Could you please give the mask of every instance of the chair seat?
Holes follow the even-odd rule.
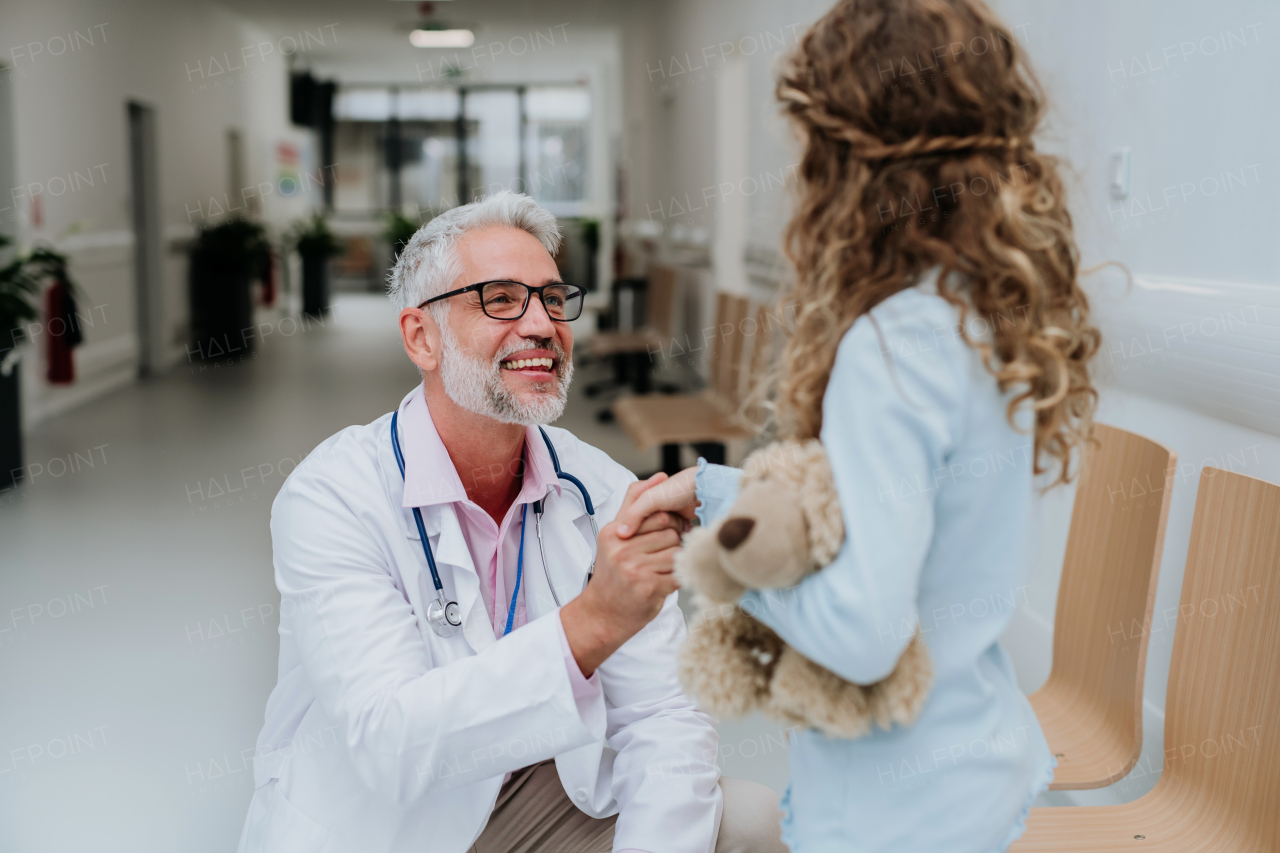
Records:
[[[611,331],[598,333],[588,340],[587,345],[590,354],[601,358],[619,354],[634,353],[660,353],[664,344],[662,337],[656,330],[645,328],[636,331],[620,332]]]
[[[1069,686],[1051,681],[1029,698],[1052,753],[1059,757],[1051,790],[1076,790],[1103,787],[1119,781],[1134,767],[1140,755],[1141,739],[1134,736],[1133,726],[1107,716],[1108,708],[1090,702],[1077,690]]]
[[[1262,853],[1276,850],[1276,839],[1260,837],[1258,828],[1237,820],[1224,808],[1215,808],[1212,803],[1189,796],[1190,791],[1162,783],[1137,801],[1117,806],[1032,808],[1024,835],[1009,848],[1010,853],[1131,853],[1157,851],[1161,853]]]
[[[1010,848],[1015,853],[1047,853],[1157,851],[1165,853],[1270,853],[1280,850],[1280,742],[1273,734],[1280,726],[1280,592],[1275,576],[1280,565],[1280,486],[1222,469],[1206,467],[1202,470],[1191,527],[1165,701],[1163,766],[1154,789],[1136,801],[1118,806],[1032,808],[1023,837]]]
[[[639,449],[643,451],[659,445],[710,442],[723,442],[731,439],[748,438],[754,435],[754,431],[740,423],[727,406],[710,396],[678,395],[645,395],[620,398],[612,406],[617,421]]]

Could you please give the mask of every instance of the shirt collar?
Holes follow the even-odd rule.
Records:
[[[406,508],[432,506],[460,502],[468,500],[464,485],[438,433],[425,400],[423,389],[420,385],[402,405],[400,421],[400,437],[405,466],[402,506]],[[522,486],[517,502],[539,501],[552,487],[559,493],[561,484],[538,426],[528,426],[526,430],[523,454],[526,462]]]

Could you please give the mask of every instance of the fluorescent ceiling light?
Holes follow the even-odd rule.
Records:
[[[465,29],[455,29],[437,30],[415,29],[410,33],[410,40],[412,45],[419,48],[469,48],[474,42],[475,37],[472,31]]]

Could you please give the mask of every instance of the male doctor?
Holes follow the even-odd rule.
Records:
[[[279,677],[254,754],[255,787],[239,851],[351,851],[355,853],[605,853],[733,853],[781,851],[777,798],[764,786],[719,777],[716,730],[678,686],[675,657],[686,630],[676,602],[673,560],[687,518],[663,511],[628,524],[612,520],[662,477],[642,483],[602,452],[558,428],[545,429],[562,469],[585,485],[602,526],[596,536],[579,490],[560,478],[539,427],[561,416],[572,374],[570,321],[580,314],[582,293],[561,282],[553,256],[561,241],[554,216],[523,195],[505,192],[442,214],[418,231],[397,261],[391,287],[405,349],[424,379],[400,404],[395,419],[403,476],[392,440],[392,415],[340,432],[318,446],[285,482],[271,510],[275,574],[281,597]],[[413,510],[418,509],[456,629],[427,611],[438,596]],[[534,527],[539,508],[545,565]]]

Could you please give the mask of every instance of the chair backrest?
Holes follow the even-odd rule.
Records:
[[[1187,793],[1178,800],[1206,809],[1203,814],[1240,842],[1232,850],[1275,850],[1280,840],[1280,709],[1280,486],[1223,469],[1202,469],[1177,620],[1165,710],[1165,760],[1159,786],[1174,785]]]
[[[673,337],[677,287],[677,274],[674,268],[662,265],[655,265],[650,268],[646,307],[646,321],[645,325],[657,332],[665,339]]]
[[[737,379],[741,376],[741,361],[746,345],[746,337],[744,333],[744,322],[749,314],[750,302],[746,297],[718,291],[717,297],[716,326],[712,343],[712,361],[710,367],[710,390],[727,404],[736,405],[740,397]]]
[[[1129,746],[1128,763],[1118,774],[1125,775],[1140,756],[1144,671],[1157,580],[1176,465],[1176,454],[1158,443],[1118,428],[1095,423],[1078,482],[1057,600],[1051,681],[1070,688],[1067,692],[1077,701],[1105,711],[1108,736]]]
[[[780,316],[776,306],[760,303],[751,319],[743,323],[748,345],[741,359],[741,374],[738,378],[739,398],[742,403],[738,414],[749,424],[758,428],[763,427],[767,414],[762,403],[762,399],[755,395],[758,383],[764,380],[774,358],[776,329]]]

